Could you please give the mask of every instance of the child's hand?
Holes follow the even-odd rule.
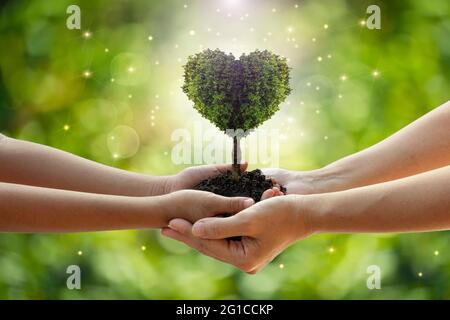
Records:
[[[170,220],[176,218],[182,218],[193,223],[198,220],[207,217],[212,217],[221,214],[235,214],[249,207],[254,204],[253,199],[244,197],[224,197],[209,192],[192,190],[181,190],[161,197],[160,209],[165,219],[167,227]]]
[[[191,167],[183,170],[177,174],[172,176],[168,177],[166,183],[165,193],[169,193],[180,190],[192,188],[203,180],[208,178],[217,176],[231,169],[231,165],[227,164],[223,164],[219,165],[206,165]],[[241,171],[244,172],[247,168],[247,163],[243,163],[241,166]]]

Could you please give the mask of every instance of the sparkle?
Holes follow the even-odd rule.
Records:
[[[343,74],[343,76],[342,74],[340,78],[342,81],[346,81],[348,79],[347,75]]]
[[[146,246],[144,245],[142,245],[141,248],[142,251],[145,251],[146,250]]]
[[[114,153],[113,156],[114,159],[118,159],[119,155],[116,153]]]
[[[320,114],[320,110],[317,109],[315,112],[317,113],[315,114]]]
[[[115,78],[111,78],[110,81],[111,82],[115,82]]]
[[[189,7],[187,6],[189,5],[185,4],[183,6],[185,9]]]
[[[83,37],[86,39],[88,39],[92,37],[92,33],[90,31],[86,31],[83,33]]]
[[[366,21],[364,20],[360,20],[359,24],[362,26],[365,26],[366,25]]]
[[[275,13],[277,12],[276,8],[272,8],[272,12]]]
[[[83,72],[83,77],[88,78],[90,78],[92,76],[92,72],[88,70],[87,70]]]
[[[328,24],[324,24],[323,27],[324,29],[328,29],[329,28]]]
[[[422,272],[418,272],[417,276],[418,274],[418,277],[422,277],[423,275],[423,273]]]
[[[133,97],[132,94],[129,94],[128,97],[130,99]]]
[[[293,27],[289,26],[287,29],[288,32],[291,33],[294,31]]]
[[[321,87],[317,86],[315,88],[317,91],[321,89],[319,88]]]
[[[339,99],[342,99],[343,97],[342,93],[341,95],[340,93],[338,96]]]
[[[131,67],[128,67],[127,71],[130,73],[134,73],[135,69],[133,66],[129,66]]]
[[[294,7],[296,9],[299,7],[298,4],[295,4]]]
[[[329,253],[334,253],[335,252],[335,248],[333,247],[329,247],[328,250]]]
[[[195,36],[196,33],[195,30],[190,30],[189,33],[190,36]]]
[[[110,49],[106,48],[103,50],[107,53],[110,51],[108,50]]]
[[[77,252],[77,253],[80,257],[83,253],[81,250]]]
[[[159,61],[157,59],[155,62],[155,65],[159,65]]]
[[[435,250],[434,253],[435,256],[438,256],[439,255],[439,251],[437,250]]]
[[[332,57],[331,53],[330,55],[329,53],[327,56],[328,59],[331,59]]]
[[[65,124],[63,127],[64,130],[67,131],[71,128],[70,127],[68,124]]]
[[[284,269],[284,264],[280,263],[282,264],[279,264],[279,268],[282,269]]]
[[[324,59],[320,56],[318,56],[317,59],[318,62],[320,62]]]
[[[307,82],[308,83],[306,84],[309,88],[311,86],[311,82]]]
[[[149,41],[152,41],[153,40],[153,36],[151,35],[149,35],[148,38]]]
[[[324,140],[328,140],[328,136],[324,136]],[[334,249],[333,250],[334,252]]]
[[[316,42],[316,38],[312,38],[312,42]]]
[[[378,77],[380,74],[381,73],[377,70],[375,70],[372,72],[372,76],[374,77]]]
[[[157,99],[159,99],[159,94],[156,94],[155,97]]]

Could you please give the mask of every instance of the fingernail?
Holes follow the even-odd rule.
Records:
[[[169,228],[173,230],[178,231],[176,227],[176,223],[175,223],[172,221],[170,221],[168,225]]]
[[[244,207],[247,208],[251,206],[255,203],[253,199],[251,198],[244,200]]]
[[[202,221],[198,221],[200,222],[197,222],[193,225],[192,232],[195,236],[199,236],[200,237],[205,235],[205,228],[204,224],[206,224]]]

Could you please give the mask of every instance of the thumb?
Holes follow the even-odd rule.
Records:
[[[246,225],[242,218],[242,214],[238,214],[229,217],[223,218],[218,217],[206,218],[202,219],[198,221],[193,225],[192,232],[193,235],[204,239],[223,239],[231,237],[240,236],[246,235]]]

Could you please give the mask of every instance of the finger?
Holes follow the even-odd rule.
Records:
[[[210,218],[206,218],[199,220],[193,225],[192,230],[193,235],[205,239],[223,239],[231,237],[240,236],[245,236],[250,235],[246,218],[242,218],[243,214],[241,213],[229,217],[221,218],[216,217]]]
[[[237,260],[238,262],[242,253],[236,250],[230,250],[232,249],[237,249],[229,246],[227,240],[203,240],[193,236],[190,231],[182,227],[180,231],[174,229],[168,228],[163,228],[161,233],[165,236],[184,243],[189,246],[202,253],[209,256],[222,261],[228,263],[235,265]],[[190,223],[185,220],[186,225]],[[177,227],[181,225],[178,223]],[[182,220],[181,218],[176,220]]]
[[[274,196],[275,194],[274,190],[272,189],[268,189],[264,191],[261,197],[261,201],[268,199]]]

